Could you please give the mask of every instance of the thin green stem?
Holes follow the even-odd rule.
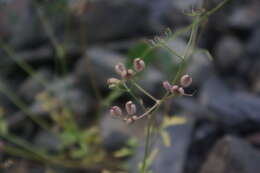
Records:
[[[1,83],[0,84],[0,92],[1,92],[7,96],[18,108],[22,110],[22,112],[26,115],[33,121],[37,124],[44,129],[49,130],[47,131],[51,131],[49,126],[36,118],[32,115],[31,114],[29,110],[28,110],[26,105],[11,91]]]
[[[8,56],[14,60],[15,62],[16,63],[26,72],[41,84],[46,87],[48,83],[47,81],[40,76],[39,75],[37,76],[35,75],[36,73],[33,68],[22,60],[22,58],[21,58],[16,55],[15,54],[13,50],[0,39],[0,45]]]
[[[132,82],[134,86],[147,96],[156,102],[159,100],[157,99],[146,91],[146,90],[142,88],[142,87],[132,80],[131,82]]]
[[[144,113],[136,118],[136,120],[139,120],[145,117],[151,113],[158,107],[163,103],[160,101],[159,101],[156,103],[149,109]]]
[[[147,126],[147,132],[145,142],[145,150],[144,157],[142,163],[141,173],[145,173],[147,168],[146,169],[147,165],[147,160],[149,153],[150,138],[151,134],[151,129],[152,127],[150,123],[151,123],[152,119],[148,119]]]
[[[179,58],[181,58],[179,59],[183,61],[184,59],[184,57],[183,57],[173,50],[163,41],[162,41],[159,43],[163,45],[161,47],[165,48],[171,53],[175,56]]]
[[[32,154],[36,157],[40,159],[41,160],[50,160],[48,156],[41,150],[35,148],[28,143],[12,135],[8,134],[6,135],[2,135],[3,138],[16,145],[19,147],[23,148],[26,151]]]
[[[147,110],[146,109],[143,103],[143,101],[142,103],[140,99],[138,99],[138,98],[134,93],[127,85],[124,81],[123,84],[123,85],[129,94],[140,104],[143,110]]]

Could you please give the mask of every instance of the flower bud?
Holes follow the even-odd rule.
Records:
[[[135,121],[138,120],[138,116],[134,115],[133,117],[132,115],[132,119]]]
[[[128,101],[125,105],[126,110],[129,115],[132,115],[136,113],[136,107],[135,103],[134,105],[132,101]]]
[[[179,86],[178,85],[174,85],[170,88],[170,92],[173,94],[179,94]]]
[[[137,72],[141,72],[145,67],[145,63],[142,59],[138,58],[134,59],[134,64],[133,62],[134,66],[134,67]]]
[[[185,92],[183,88],[181,87],[178,88],[179,95],[183,96],[184,94],[185,96]]]
[[[192,78],[190,76],[186,74],[187,75],[182,76],[180,80],[180,85],[185,88],[186,87],[190,86],[192,82]]]
[[[122,77],[124,77],[127,73],[127,71],[124,65],[125,64],[119,63],[115,66],[115,70],[117,73],[118,74]]]
[[[163,83],[163,87],[168,91],[170,91],[172,87],[171,85],[168,81],[164,81]]]
[[[134,75],[134,71],[132,69],[128,69],[126,74],[123,76],[125,79],[129,79],[133,77]]]
[[[120,107],[116,106],[114,106],[110,109],[110,113],[112,116],[116,116],[117,117],[122,115],[122,111]]]
[[[109,87],[109,88],[113,88],[114,87],[120,83],[120,80],[116,78],[109,78],[107,81],[107,83]]]
[[[134,121],[134,119],[132,118],[129,118],[125,119],[125,120],[127,124],[132,124]]]

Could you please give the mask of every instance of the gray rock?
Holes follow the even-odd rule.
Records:
[[[259,43],[260,45],[260,28],[257,28],[253,33],[251,37],[249,38],[246,48],[247,51],[250,56],[253,56],[253,58],[259,58],[260,56]]]
[[[39,70],[34,76],[35,77],[30,77],[23,82],[20,87],[18,91],[18,94],[28,101],[31,102],[34,100],[37,95],[38,94],[45,89],[45,87],[39,80],[43,79],[44,81],[48,82],[52,81],[53,77],[51,73],[51,72],[46,69],[41,69],[43,70]]]
[[[0,34],[5,37],[12,35],[11,34],[14,29],[13,27],[18,25],[13,24],[21,20],[28,12],[30,1],[31,0],[11,0],[13,1],[8,1],[8,3],[1,3],[0,6],[0,27],[1,25]]]
[[[75,72],[76,80],[84,86],[89,86],[91,81],[90,76],[91,74],[99,88],[108,88],[107,83],[107,79],[113,77],[119,78],[119,77],[115,71],[114,68],[115,65],[120,62],[124,63],[126,61],[126,57],[113,51],[101,48],[94,47],[89,49],[88,49],[86,53],[86,56],[79,60],[76,65],[76,70]],[[149,91],[154,92],[158,86],[159,85],[161,85],[161,82],[163,78],[162,74],[159,71],[154,68],[149,67],[145,73],[142,77],[140,81],[140,84]]]
[[[87,112],[91,106],[91,102],[90,102],[88,97],[85,92],[84,92],[76,86],[74,77],[73,76],[69,76],[63,79],[60,79],[53,81],[51,85],[47,88],[47,92],[52,93],[64,104],[70,107],[73,113],[80,116],[85,116]],[[92,102],[93,104],[95,103],[93,102]]]
[[[61,142],[58,137],[53,134],[46,132],[40,132],[40,134],[39,132],[34,140],[34,144],[38,147],[39,147],[55,152],[55,151],[59,151],[61,147]]]
[[[87,3],[80,3],[80,1],[74,1],[69,1],[69,7],[73,13],[78,17],[74,18],[80,23],[86,26],[87,31],[86,38],[91,41],[110,40],[114,40],[123,37],[140,36],[149,33],[157,33],[163,31],[168,26],[172,26],[176,27],[187,23],[189,18],[185,15],[183,13],[184,10],[189,8],[195,4],[197,5],[202,1],[194,0],[190,0],[184,2],[180,0],[173,1],[169,0],[163,0],[159,1],[155,0],[122,0],[124,1],[116,0],[112,1],[104,0],[94,1]]]
[[[217,63],[221,69],[225,69],[224,70],[236,67],[237,65],[237,64],[243,55],[244,51],[244,45],[235,37],[227,36],[220,39],[216,46],[216,50],[215,54]]]
[[[124,56],[109,50],[95,47],[91,48],[89,48],[86,52],[85,56],[79,60],[76,64],[75,71],[76,80],[80,83],[82,83],[83,86],[90,85],[90,74],[93,77],[95,82],[97,83],[98,87],[107,87],[107,79],[111,77],[118,77],[114,70],[114,66],[119,62],[123,62],[125,58]]]
[[[40,92],[45,92],[51,96],[58,99],[59,103],[57,106],[66,107],[70,109],[73,114],[74,114],[76,119],[80,117],[82,118],[82,117],[86,116],[87,112],[91,106],[92,103],[94,104],[94,102],[89,102],[89,97],[80,89],[75,85],[75,83],[74,79],[70,76],[63,79],[57,79],[53,80],[49,86]],[[40,100],[36,100],[30,107],[29,105],[28,112],[33,116],[44,116],[49,114],[43,107],[44,103]],[[20,111],[17,115],[12,118],[12,124],[16,123],[22,120],[22,119],[26,117]],[[19,117],[24,117],[22,118],[16,118]]]
[[[91,6],[81,14],[77,16],[76,20],[77,20],[86,27],[88,31],[86,37],[90,41],[110,40],[119,38],[123,36],[132,36],[139,32],[150,30],[147,26],[147,22],[149,13],[149,9],[144,3],[143,1],[131,1],[127,0],[121,1],[116,0],[116,1],[101,0],[99,1],[94,1],[90,3],[91,4],[85,4],[86,8],[89,5]],[[81,6],[71,5],[72,11],[77,11],[84,8],[81,4]]]
[[[163,172],[180,173],[184,173],[184,170],[185,162],[187,158],[187,153],[191,143],[193,127],[194,127],[194,122],[192,119],[188,119],[188,120],[185,124],[181,125],[177,125],[169,126],[166,130],[170,136],[171,147],[166,147],[161,138],[156,138],[154,142],[155,146],[154,144],[152,151],[157,150],[158,150],[158,154],[156,155],[155,159],[152,163],[150,169],[154,172]],[[136,151],[136,155],[134,157],[130,162],[130,172],[137,172],[136,164],[137,165],[142,161],[144,152],[144,146],[140,146],[140,148]]]
[[[113,119],[109,114],[105,114],[100,123],[101,131],[101,135],[103,139],[104,143],[104,147],[109,151],[115,151],[119,149],[125,145],[130,137],[130,135],[127,127],[126,124],[118,119]]]
[[[256,96],[246,93],[233,91],[226,86],[220,79],[212,78],[207,81],[203,87],[201,92],[200,101],[205,108],[209,111],[208,117],[213,119],[220,123],[221,123],[230,127],[234,126],[245,125],[248,123],[255,123],[260,124],[260,118],[259,114],[260,110],[260,98]]]
[[[227,19],[228,19],[228,25],[235,28],[242,29],[251,29],[258,25],[260,21],[260,18],[258,14],[259,12],[259,8],[260,4],[259,1],[255,0],[253,0],[234,8],[234,9],[231,14]]]
[[[10,7],[5,10],[7,10],[6,14],[9,18],[10,26],[8,26],[10,30],[10,35],[11,37],[10,42],[12,46],[18,49],[25,48],[29,48],[40,45],[41,44],[47,41],[47,37],[46,34],[43,29],[40,21],[38,20],[37,15],[34,8],[33,9],[33,4],[31,0],[26,0],[18,1],[20,0],[15,0],[8,6]]]
[[[248,143],[242,139],[235,137],[230,136],[226,136],[218,142],[217,143],[214,147],[210,153],[208,158],[204,164],[202,168],[201,173],[254,173],[258,170],[260,170],[260,165],[259,167],[260,159],[260,152],[254,148]]]
[[[130,125],[127,125],[126,123],[119,119],[114,118],[108,113],[104,113],[102,118],[100,122],[101,136],[103,139],[104,143],[103,143],[105,148],[109,151],[115,151],[126,145],[130,137],[135,137],[142,136],[143,134],[144,121],[142,120]]]
[[[201,6],[203,1],[201,0],[188,0],[184,1],[180,0],[174,0],[176,1],[172,1],[172,2],[177,9],[182,10],[188,9],[192,7],[196,7],[195,6],[199,7]]]
[[[205,53],[201,52],[195,52],[193,56],[190,59],[187,66],[186,73],[191,75],[193,79],[193,85],[199,87],[197,86],[201,86],[214,72],[213,62]]]
[[[162,82],[164,77],[162,73],[158,70],[157,69],[150,66],[150,68],[149,66],[140,80],[139,84],[149,92],[155,94],[153,95],[158,95],[158,88],[161,88],[162,86]]]
[[[151,169],[155,172],[163,172],[180,173],[184,173],[184,170],[185,162],[187,158],[187,153],[191,143],[194,122],[191,120],[186,123],[182,125],[179,125],[168,127],[167,130],[170,135],[171,139],[171,147],[166,147],[161,140],[158,142],[158,146],[154,147],[159,149],[159,152],[152,165]]]
[[[196,48],[192,57],[188,59],[187,63],[187,67],[185,71],[185,73],[187,73],[191,75],[193,79],[193,83],[195,86],[199,86],[204,81],[213,73],[213,66],[212,62],[208,56],[200,49]],[[169,47],[180,55],[183,55],[185,51],[187,44],[182,38],[175,38],[177,39],[172,39],[168,40],[168,43]],[[179,57],[173,56],[172,61],[172,63],[176,64],[181,63],[181,61]],[[204,72],[207,71],[207,73]]]

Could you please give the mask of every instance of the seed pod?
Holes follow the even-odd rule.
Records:
[[[123,78],[128,79],[132,78],[134,75],[134,71],[132,69],[128,69],[127,72],[123,77]]]
[[[178,85],[174,85],[170,88],[170,92],[173,94],[174,94],[178,95],[179,93],[179,86]]]
[[[186,95],[184,89],[181,87],[178,88],[179,95],[184,96],[182,95]]]
[[[124,77],[127,73],[127,71],[124,65],[125,64],[119,63],[115,66],[115,70],[117,73],[118,74],[122,77]]]
[[[127,124],[132,124],[134,121],[134,119],[132,118],[128,118],[125,120]]]
[[[132,101],[128,101],[125,105],[126,111],[129,115],[132,115],[136,113],[136,107],[135,103],[134,105]]]
[[[132,119],[135,121],[138,120],[138,116],[134,115],[133,117],[132,115]]]
[[[110,114],[113,116],[119,117],[117,116],[122,116],[122,112],[121,108],[117,106],[113,106],[110,110]]]
[[[134,64],[133,62],[134,66],[134,67],[137,72],[141,72],[145,67],[145,63],[142,59],[138,58],[134,59]]]
[[[107,83],[109,87],[109,88],[113,88],[114,87],[120,83],[120,80],[116,78],[109,78],[107,81]]]
[[[163,83],[163,87],[168,91],[170,91],[172,87],[171,85],[168,81],[164,81]]]
[[[180,85],[185,88],[186,87],[190,86],[192,82],[192,77],[190,77],[190,76],[186,74],[187,75],[182,76],[180,80]]]

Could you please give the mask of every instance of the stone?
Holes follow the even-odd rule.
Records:
[[[58,100],[57,104],[57,108],[59,106],[68,108],[72,113],[76,120],[82,119],[82,118],[86,117],[87,113],[90,109],[91,107],[93,102],[90,102],[90,98],[88,96],[84,91],[77,87],[73,76],[66,76],[68,77],[58,79],[53,79],[47,87],[48,88],[41,89],[42,86],[38,86],[38,82],[34,83],[31,81],[28,82],[28,84],[35,85],[33,89],[35,89],[32,94],[26,94],[23,96],[29,99],[30,99],[37,96],[42,93],[45,93],[52,97],[50,97],[50,100],[54,98]],[[45,116],[49,115],[49,112],[44,109],[43,105],[46,104],[46,103],[39,99],[35,99],[28,107],[27,109],[28,113],[32,116]],[[15,114],[8,120],[10,125],[14,125],[23,120],[26,116],[23,112],[19,111]]]
[[[260,4],[259,1],[255,0],[252,0],[248,2],[240,5],[236,7],[228,17],[228,25],[231,27],[239,29],[251,29],[258,25],[260,21],[260,18],[258,14]]]
[[[157,150],[158,152],[153,161],[149,170],[151,170],[154,172],[163,172],[180,173],[184,173],[185,163],[188,155],[188,151],[190,146],[192,137],[192,133],[194,126],[194,120],[192,119],[188,119],[186,120],[188,121],[183,124],[179,125],[173,125],[166,128],[166,130],[168,133],[170,137],[170,146],[165,146],[161,137],[155,138],[154,144],[152,150],[153,151]],[[130,163],[130,172],[133,173],[137,172],[137,167],[136,165],[140,164],[143,158],[144,154],[144,145],[140,145],[140,146],[137,150],[132,160],[130,160],[129,165]]]
[[[36,145],[38,147],[46,149],[53,152],[58,151],[60,150],[61,146],[61,142],[59,138],[53,134],[49,133],[50,132],[45,132],[41,131],[41,132],[37,134],[36,138],[34,140],[34,145]]]
[[[76,81],[82,86],[91,86],[91,76],[96,83],[98,87],[104,88],[108,88],[107,83],[107,79],[113,77],[118,77],[114,69],[114,67],[117,63],[122,62],[124,61],[125,57],[122,55],[110,50],[104,49],[97,47],[92,47],[87,50],[85,56],[78,60],[76,64],[75,70],[74,72]]]
[[[130,125],[128,125],[120,119],[114,118],[107,112],[104,112],[104,113],[100,122],[100,128],[101,136],[103,140],[103,144],[107,151],[112,152],[117,150],[121,148],[127,144],[128,140],[132,137],[138,137],[142,136],[143,127],[144,125],[144,121],[142,120]]]
[[[192,85],[198,87],[202,85],[208,78],[214,74],[214,71],[213,62],[205,53],[201,52],[195,52],[193,56],[190,59],[187,66],[186,73],[191,75],[193,79],[193,81]]]
[[[67,76],[66,78],[62,79],[58,79],[53,81],[51,85],[46,89],[48,93],[53,93],[57,98],[61,100],[61,102],[69,106],[73,113],[74,113],[78,116],[86,116],[87,111],[88,111],[91,106],[91,103],[95,104],[93,103],[95,102],[90,102],[89,98],[84,91],[77,87],[77,86],[75,82],[75,77],[73,76]]]
[[[253,31],[251,38],[250,36],[246,46],[246,50],[249,55],[254,57],[255,58],[259,58],[260,56],[260,51],[258,46],[260,43],[260,28],[258,27],[255,31],[254,29],[254,33]]]
[[[155,172],[163,172],[180,173],[184,173],[185,162],[187,158],[188,154],[188,150],[190,146],[192,137],[191,138],[194,125],[194,121],[191,120],[182,125],[177,125],[171,126],[167,128],[167,131],[170,135],[171,141],[171,145],[170,147],[166,147],[161,140],[158,142],[158,146],[154,147],[159,149],[159,152],[154,161],[152,164],[151,169]]]
[[[203,107],[209,111],[208,116],[210,119],[214,120],[219,123],[228,127],[240,127],[239,131],[243,129],[242,127],[250,124],[260,124],[260,118],[259,114],[260,108],[260,98],[254,95],[244,92],[238,91],[234,91],[230,88],[221,80],[213,77],[206,81],[202,89],[201,94],[199,99]]]
[[[90,86],[91,80],[91,75],[98,88],[108,88],[107,81],[107,79],[112,78],[110,77],[121,78],[116,73],[114,68],[116,64],[120,62],[124,63],[125,62],[127,57],[124,56],[116,52],[107,49],[95,47],[91,48],[89,48],[86,52],[86,53],[85,57],[81,58],[76,64],[76,69],[74,73],[76,77],[77,82],[82,86]],[[145,72],[144,76],[141,77],[140,84],[150,92],[154,92],[159,85],[161,85],[162,77],[163,79],[162,73],[160,73],[157,69],[149,67]]]
[[[32,76],[26,79],[21,85],[18,91],[18,94],[23,98],[29,102],[32,102],[39,93],[45,89],[45,86],[40,82],[38,81],[42,79],[48,83],[49,82],[53,80],[53,76],[51,72],[47,69],[39,69],[36,74],[35,74],[33,78]]]
[[[208,158],[202,167],[200,173],[254,173],[257,171],[255,170],[260,170],[260,165],[259,167],[260,159],[260,152],[248,143],[242,139],[237,137],[231,136],[225,136],[217,142],[210,153]]]
[[[234,69],[237,64],[238,64],[242,57],[244,52],[244,45],[235,37],[229,36],[225,36],[227,37],[223,37],[217,44],[216,47],[215,55],[217,63],[221,69],[226,70],[230,70],[230,68],[232,68]]]
[[[85,3],[81,1],[69,0],[69,8],[75,17],[75,21],[82,26],[85,26],[88,31],[86,34],[86,38],[91,42],[102,41],[107,40],[105,41],[117,40],[120,38],[139,37],[140,36],[150,34],[156,34],[164,31],[168,27],[178,27],[182,26],[190,21],[190,19],[187,15],[183,14],[183,11],[188,10],[193,6],[200,6],[202,0],[189,0],[185,1],[177,0],[173,1],[169,0],[163,0],[159,1],[153,0],[125,0],[121,1],[117,0],[112,1],[104,0],[87,2]],[[75,31],[79,28],[76,24]],[[74,33],[80,33],[79,31]],[[80,35],[77,36],[80,38]],[[116,23],[113,21],[117,21]]]

